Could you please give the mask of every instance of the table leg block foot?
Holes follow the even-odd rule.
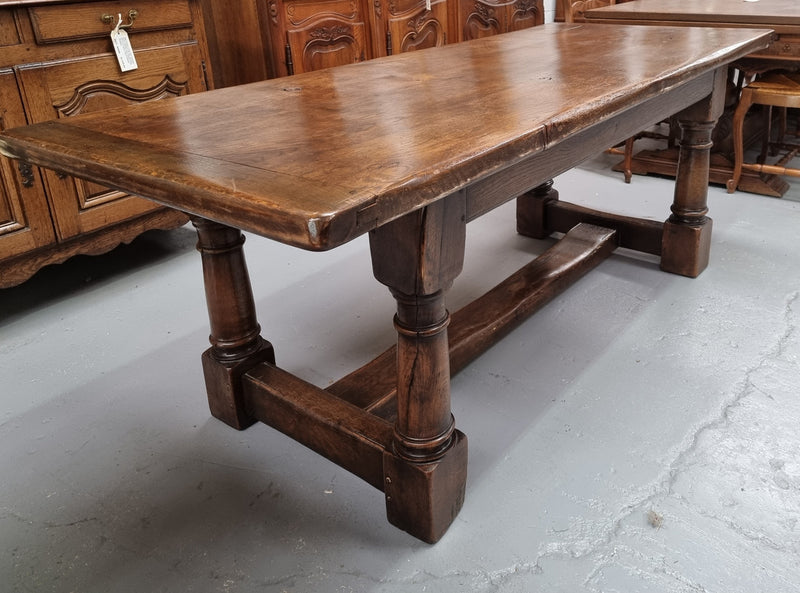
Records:
[[[258,348],[246,358],[234,361],[225,361],[215,358],[213,348],[205,351],[202,356],[202,363],[211,415],[236,429],[242,430],[254,424],[257,420],[248,414],[243,403],[242,388],[242,375],[256,365],[262,362],[275,363],[274,351],[272,345],[268,341],[261,339]]]
[[[712,220],[707,217],[701,225],[688,225],[668,220],[664,225],[662,239],[661,269],[668,272],[690,277],[697,277],[707,266],[709,261],[712,227]]]
[[[390,523],[419,539],[431,544],[437,542],[444,534],[457,515],[464,502],[467,470],[467,437],[456,429],[453,444],[442,458],[430,463],[414,463],[399,457],[390,451],[384,452],[384,465],[387,517]]]

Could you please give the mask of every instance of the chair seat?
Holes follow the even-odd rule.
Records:
[[[732,194],[737,188],[744,168],[753,172],[800,177],[800,169],[785,166],[800,152],[800,145],[778,142],[779,146],[788,151],[777,163],[770,165],[764,163],[769,146],[776,146],[770,144],[772,113],[772,107],[779,107],[784,109],[782,121],[785,126],[785,109],[790,108],[800,108],[800,73],[776,72],[769,72],[742,88],[740,99],[733,117],[734,166],[732,178],[727,181],[727,191]],[[753,104],[766,106],[765,133],[766,135],[758,163],[744,163],[743,128],[745,115]]]
[[[752,103],[777,106],[800,107],[800,73],[787,73],[775,72],[767,74],[745,87],[742,92],[752,94]]]

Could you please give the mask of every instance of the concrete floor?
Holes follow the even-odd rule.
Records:
[[[386,524],[382,494],[266,426],[236,432],[208,416],[199,361],[208,333],[199,262],[191,228],[148,235],[103,257],[81,257],[44,271],[22,286],[0,292],[0,592],[475,592],[774,593],[800,591],[800,372],[800,299],[800,187],[782,199],[709,190],[714,227],[711,267],[695,280],[662,273],[652,258],[618,253],[453,379],[453,404],[458,426],[469,436],[470,469],[465,506],[442,542],[430,547]],[[365,239],[326,254],[305,253],[251,236],[246,247],[261,323],[283,367],[324,386],[393,343],[393,300],[372,277]],[[515,236],[513,205],[507,205],[469,225],[466,269],[450,292],[453,310],[519,267],[548,244]],[[637,177],[626,186],[604,155],[556,179],[563,197],[664,220],[672,197],[671,180]]]

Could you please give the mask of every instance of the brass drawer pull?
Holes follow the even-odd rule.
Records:
[[[134,21],[138,16],[138,9],[130,9],[127,14],[128,18],[128,23],[119,25],[119,28],[125,29],[126,28],[132,28]],[[104,14],[101,18],[102,22],[108,24],[114,25],[116,21],[114,15],[108,14]]]

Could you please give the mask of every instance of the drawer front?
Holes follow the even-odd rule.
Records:
[[[36,40],[41,44],[108,36],[116,23],[121,13],[124,24],[129,22],[129,14],[135,13],[129,33],[187,27],[192,27],[192,17],[188,0],[125,0],[117,2],[91,2],[80,4],[55,4],[30,8],[29,12]],[[108,16],[113,21],[108,23]]]
[[[800,60],[800,36],[794,35],[782,35],[774,41],[764,50],[757,52],[757,55],[772,56],[792,60]]]

